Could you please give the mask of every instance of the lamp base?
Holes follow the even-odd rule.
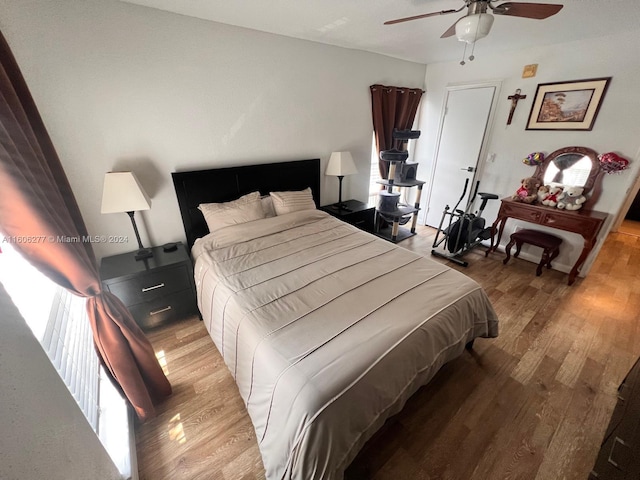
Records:
[[[153,253],[151,249],[144,248],[141,241],[137,227],[134,216],[135,212],[132,211],[127,212],[131,220],[132,226],[134,230],[139,248],[135,255],[135,260],[142,260],[148,258],[153,257]]]
[[[134,259],[136,260],[142,260],[148,258],[153,257],[153,253],[151,249],[144,248],[140,248],[136,253]]]

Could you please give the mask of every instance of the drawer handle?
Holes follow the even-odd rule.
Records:
[[[159,310],[153,311],[150,312],[150,315],[154,315],[168,311],[172,309],[172,307],[171,306],[167,306]]]
[[[620,467],[618,463],[612,459],[615,447],[617,443],[619,443],[624,446],[628,446],[627,445],[623,440],[616,436],[614,439],[611,450],[609,455],[608,462],[618,469],[620,469]]]
[[[160,284],[154,286],[142,288],[142,292],[145,292],[160,288],[164,287],[165,285],[164,283],[160,283]]]

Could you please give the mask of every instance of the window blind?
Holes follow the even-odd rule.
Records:
[[[41,343],[43,348],[85,415],[93,429],[97,432],[99,407],[99,362],[93,346],[93,339],[90,325],[85,307],[86,299],[72,294],[65,289],[57,287],[54,296],[49,317]]]

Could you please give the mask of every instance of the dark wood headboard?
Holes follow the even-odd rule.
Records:
[[[320,206],[320,159],[303,160],[222,168],[180,172],[173,172],[172,176],[189,248],[193,245],[196,239],[210,233],[203,216],[197,207],[203,203],[214,203],[231,201],[245,194],[258,191],[264,196],[273,191],[283,191],[300,190],[311,187],[316,205]]]

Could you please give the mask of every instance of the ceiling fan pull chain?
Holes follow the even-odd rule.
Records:
[[[464,49],[462,59],[460,63],[460,65],[464,66],[466,62],[465,63],[464,57],[465,59],[467,45],[465,42],[464,47]]]

